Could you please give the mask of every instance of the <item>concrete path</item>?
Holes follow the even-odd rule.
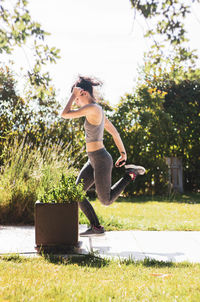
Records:
[[[82,254],[86,254],[90,252],[94,252],[101,257],[127,259],[131,258],[135,260],[143,260],[146,258],[154,259],[160,261],[166,261],[181,262],[186,261],[194,263],[200,263],[200,232],[165,231],[112,231],[110,232],[106,232],[104,236],[88,238],[79,238],[81,242],[81,247],[78,252]],[[38,256],[35,250],[35,230],[34,226],[0,226],[0,255],[4,254],[17,253],[28,256]],[[86,225],[80,225],[79,229],[80,233],[86,229]]]

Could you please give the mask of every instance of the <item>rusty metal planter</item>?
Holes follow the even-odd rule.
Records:
[[[35,232],[36,250],[40,251],[55,252],[63,252],[71,250],[78,246],[78,206],[77,202],[58,204],[60,203],[44,203],[36,202],[35,207]]]

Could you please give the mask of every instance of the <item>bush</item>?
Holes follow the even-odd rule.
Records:
[[[15,139],[11,145],[7,145],[4,149],[4,166],[1,167],[0,180],[0,224],[16,223],[33,224],[34,222],[34,204],[42,195],[49,191],[52,187],[57,185],[60,179],[62,174],[73,173],[75,178],[76,172],[74,169],[70,168],[68,163],[72,163],[73,159],[71,156],[72,150],[68,148],[63,151],[59,145],[55,145],[52,149],[47,146],[41,150],[33,146],[22,143],[24,142],[19,143],[18,139]]]
[[[66,175],[62,174],[61,178],[58,184],[51,189],[42,196],[40,198],[40,202],[45,203],[65,203],[78,202],[83,201],[86,195],[86,193],[83,189],[83,185],[84,184],[80,183],[76,185],[76,176],[71,172]]]

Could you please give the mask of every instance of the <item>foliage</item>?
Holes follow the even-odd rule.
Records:
[[[0,121],[1,125],[0,132],[0,154],[2,153],[3,147],[5,141],[8,137],[15,136],[18,131],[24,131],[24,127],[28,122],[29,118],[27,114],[27,105],[23,99],[17,95],[15,88],[15,81],[11,73],[8,68],[0,68]]]
[[[200,114],[200,70],[189,68],[187,72],[180,68],[179,70],[173,65],[169,73],[161,69],[159,73],[153,75],[145,71],[145,76],[143,79],[144,87],[148,87],[148,91],[152,96],[159,92],[160,94],[164,93],[163,112],[167,114],[169,122],[166,125],[166,133],[162,133],[166,141],[165,156],[176,156],[181,158],[183,162],[184,176],[184,186],[186,190],[198,190],[200,186],[199,177],[199,165],[200,143],[198,134],[200,130],[200,122],[199,118]]]
[[[166,121],[168,121],[168,116],[162,113],[163,101],[163,97],[157,96],[152,100],[146,89],[143,94],[127,95],[123,98],[117,107],[115,113],[112,118],[113,123],[115,124],[120,134],[125,145],[128,157],[127,162],[142,165],[147,169],[147,173],[143,176],[136,179],[135,183],[128,186],[125,191],[127,194],[131,194],[135,193],[140,194],[148,193],[153,194],[162,194],[166,192],[167,186],[167,169],[164,158],[164,154],[163,152],[166,146],[164,135],[168,132]],[[121,169],[115,171],[116,175],[115,180],[120,177]],[[107,146],[112,153],[113,150]]]
[[[200,177],[199,173],[200,169],[199,163],[200,145],[199,139],[200,125],[200,83],[199,78],[200,72],[198,69],[194,70],[190,68],[188,71],[178,70],[174,65],[168,73],[166,69],[156,69],[155,73],[150,71],[151,62],[144,66],[134,94],[126,94],[116,108],[114,113],[111,118],[118,130],[121,136],[126,148],[128,156],[128,162],[134,162],[145,166],[148,173],[142,177],[138,177],[134,185],[128,186],[125,192],[129,194],[136,193],[153,193],[158,194],[166,192],[168,180],[168,170],[164,158],[173,156],[181,158],[183,163],[184,175],[184,188],[189,191],[193,190],[198,191],[200,185],[199,181]],[[107,135],[105,140],[106,146],[116,159],[119,155],[114,145],[110,144]],[[120,178],[121,169],[114,169],[114,176],[115,181]]]
[[[2,25],[0,32],[0,53],[5,54],[11,54],[13,50],[16,46],[21,47],[25,44],[29,42],[33,52],[32,54],[35,59],[33,67],[29,71],[28,69],[28,74],[31,84],[36,88],[40,87],[43,91],[48,90],[49,80],[50,82],[50,77],[48,72],[42,73],[42,65],[45,65],[49,62],[54,64],[59,57],[59,50],[54,47],[50,47],[44,43],[45,37],[48,33],[44,31],[39,23],[32,20],[30,13],[28,9],[28,1],[24,0],[17,0],[13,1],[12,5],[9,5],[8,1],[2,0],[0,7],[0,18]],[[38,91],[38,95],[41,95],[41,91]]]
[[[200,79],[196,80],[185,80],[178,84],[173,81],[168,86],[166,90],[168,91],[166,96],[164,105],[165,109],[171,117],[173,122],[173,130],[176,135],[175,137],[171,138],[170,151],[177,156],[182,158],[184,170],[185,189],[190,191],[195,190],[197,191],[200,187],[200,137],[199,139],[200,125]]]
[[[144,57],[149,57],[149,53],[152,56],[150,61],[152,67],[157,65],[161,68],[163,68],[163,63],[167,60],[172,62],[173,60],[178,61],[180,66],[188,63],[186,62],[194,63],[197,58],[196,51],[190,49],[188,42],[187,32],[185,26],[184,21],[191,12],[193,3],[199,3],[199,0],[192,0],[188,1],[180,0],[163,0],[159,1],[155,0],[130,0],[133,8],[141,14],[144,18],[147,26],[147,30],[145,36],[150,38],[153,42],[150,50]],[[150,20],[151,24],[148,23]]]
[[[182,158],[184,170],[184,187],[188,190],[198,190],[200,186],[199,179],[199,134],[200,129],[199,120],[199,80],[200,70],[196,67],[198,57],[195,52],[190,50],[187,46],[186,31],[184,27],[184,18],[190,13],[192,2],[187,3],[181,0],[164,0],[160,1],[148,0],[131,0],[132,6],[143,15],[146,20],[153,20],[151,29],[149,27],[145,37],[151,37],[153,41],[152,47],[148,53],[144,54],[144,66],[141,68],[134,94],[126,94],[116,108],[114,113],[111,118],[118,129],[127,149],[128,158],[128,162],[136,162],[145,166],[148,173],[144,176],[136,180],[135,184],[127,187],[125,191],[129,194],[136,193],[163,193],[167,190],[168,174],[165,157],[172,156],[177,156]],[[115,159],[119,156],[113,145],[108,144],[108,137],[106,136],[105,143],[110,152],[114,153]],[[115,181],[120,177],[121,171],[117,170],[113,172]]]
[[[15,75],[6,67],[1,64],[0,77],[0,84],[1,114],[0,118],[3,125],[0,135],[1,143],[1,150],[5,140],[8,140],[15,136],[21,136],[25,131],[28,139],[38,145],[42,139],[44,142],[43,133],[47,132],[47,139],[55,130],[59,108],[60,108],[56,100],[56,95],[54,87],[52,85],[49,73],[42,70],[45,65],[49,63],[55,63],[59,56],[59,50],[54,47],[50,47],[45,44],[45,37],[49,34],[42,29],[40,24],[32,19],[31,15],[28,9],[28,1],[24,0],[14,0],[11,4],[7,1],[2,0],[0,7],[0,18],[2,26],[0,32],[0,54],[12,54],[13,50],[18,47],[22,48],[25,44],[30,51],[32,66],[29,61],[29,69],[25,75],[26,81],[25,94],[23,98],[19,97],[15,87],[16,83],[14,79]]]
[[[133,7],[141,13],[146,19],[150,19],[154,18],[157,21],[155,26],[147,30],[146,36],[154,36],[157,34],[164,36],[164,42],[168,41],[172,44],[176,45],[177,44],[182,44],[186,39],[185,34],[186,36],[186,31],[184,27],[184,23],[183,21],[191,11],[191,5],[195,2],[199,2],[199,0],[192,0],[186,2],[183,0],[163,0],[159,1],[155,0],[130,0]]]
[[[34,205],[41,195],[42,195],[49,191],[52,187],[57,185],[62,173],[67,174],[70,170],[70,164],[74,159],[78,166],[79,162],[72,154],[73,149],[69,144],[68,147],[64,147],[57,144],[51,145],[47,144],[41,148],[29,143],[25,143],[25,139],[21,142],[17,137],[14,141],[8,142],[8,140],[4,148],[4,163],[0,170],[0,224],[7,223],[22,223],[26,224],[33,223],[34,219]],[[74,170],[74,175],[76,175],[76,171]]]
[[[16,91],[16,82],[12,73],[8,67],[0,68],[0,122],[2,126],[0,130],[0,143],[1,165],[3,162],[4,144],[6,147],[8,141],[12,146],[12,140],[17,137],[22,140],[25,138],[24,144],[30,143],[38,146],[45,145],[47,140],[50,142],[54,137],[53,142],[56,140],[56,132],[58,120],[58,112],[59,106],[55,98],[55,95],[53,91],[50,95],[45,94],[42,104],[41,101],[36,107],[36,102],[34,102],[28,97],[21,98]]]
[[[84,200],[86,194],[83,190],[83,185],[82,183],[76,184],[76,177],[73,172],[66,174],[62,174],[61,178],[58,184],[51,189],[42,196],[40,197],[40,201],[43,203],[64,203],[79,202]]]
[[[2,26],[0,32],[0,54],[9,56],[16,47],[22,48],[25,44],[31,51],[31,57],[32,65],[29,64],[29,69],[26,75],[23,75],[25,79],[25,91],[23,99],[16,90],[16,75],[6,66],[1,63],[0,70],[0,99],[1,103],[0,108],[0,120],[2,127],[0,131],[0,153],[1,155],[0,164],[3,165],[4,149],[4,145],[12,144],[13,138],[17,137],[22,140],[26,137],[24,144],[33,144],[39,147],[44,146],[47,140],[53,145],[56,139],[56,135],[51,139],[55,133],[58,120],[58,110],[61,108],[56,100],[56,94],[55,89],[52,85],[49,73],[47,72],[43,73],[42,67],[49,63],[55,63],[59,56],[59,50],[54,47],[51,48],[45,44],[45,38],[48,33],[43,30],[40,24],[32,20],[28,7],[28,1],[24,0],[14,0],[11,4],[7,1],[2,0],[0,7],[0,18]]]
[[[0,69],[0,122],[2,126],[0,130],[0,164],[3,165],[4,157],[4,148],[12,148],[13,140],[17,137],[20,144],[29,145],[31,149],[34,146],[43,149],[48,143],[48,147],[54,149],[54,145],[62,146],[62,149],[66,149],[69,144],[73,145],[73,156],[77,158],[79,156],[77,163],[84,157],[84,152],[83,148],[84,142],[84,138],[83,127],[80,121],[72,120],[73,121],[67,120],[64,121],[59,118],[59,114],[60,106],[57,101],[55,92],[50,86],[50,93],[43,96],[43,100],[35,99],[31,95],[31,88],[30,86],[26,96],[20,97],[16,90],[16,82],[13,74],[9,68],[5,67]]]
[[[49,73],[42,71],[42,67],[49,63],[55,63],[59,56],[59,50],[52,46],[52,48],[45,44],[45,37],[49,34],[42,29],[40,24],[32,19],[31,15],[28,9],[28,1],[24,0],[15,0],[11,3],[7,1],[2,0],[0,7],[0,18],[2,26],[0,32],[0,54],[6,54],[9,56],[17,46],[21,48],[25,45],[31,50],[31,58],[32,66],[29,61],[30,68],[25,76],[26,80],[25,95],[21,98],[16,91],[16,87],[15,75],[6,67],[1,64],[0,75],[0,96],[1,106],[0,121],[2,126],[0,134],[0,153],[2,153],[4,143],[11,142],[13,137],[26,137],[26,143],[33,143],[38,146],[45,145],[47,140],[53,145],[56,139],[55,133],[58,121],[58,111],[60,107],[56,99],[55,89],[52,85]],[[3,163],[1,157],[1,164]]]

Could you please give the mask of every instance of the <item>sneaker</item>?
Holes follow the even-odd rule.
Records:
[[[128,164],[130,165],[125,165],[126,173],[128,173],[133,181],[134,181],[137,176],[140,175],[144,175],[146,171],[144,167],[140,166],[137,166],[133,164]]]
[[[98,227],[93,226],[87,230],[86,231],[79,234],[82,237],[99,236],[100,236],[104,235],[105,231],[103,226],[100,226]]]

